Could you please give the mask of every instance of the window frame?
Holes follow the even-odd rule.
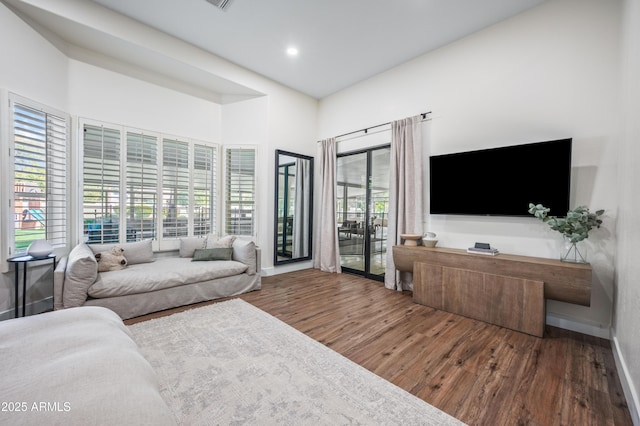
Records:
[[[220,222],[221,212],[220,206],[221,170],[220,164],[221,158],[221,145],[206,144],[194,139],[193,144],[193,149],[194,157],[191,163],[192,173],[191,182],[192,186],[190,194],[190,202],[194,209],[201,205],[196,203],[196,181],[198,177],[196,170],[203,170],[196,168],[197,157],[196,155],[196,147],[211,149],[211,160],[210,164],[211,170],[211,189],[209,193],[209,198],[208,202],[210,211],[209,215],[211,219],[208,232],[196,234],[195,212],[190,218],[193,222],[190,228],[193,232],[193,236],[205,236],[211,234],[220,235],[221,226]]]
[[[0,163],[4,171],[1,177],[6,184],[2,185],[2,199],[7,201],[0,210],[0,214],[3,219],[0,228],[0,243],[2,247],[0,251],[4,259],[22,254],[16,248],[14,211],[15,207],[15,133],[14,110],[16,104],[59,118],[64,122],[64,135],[59,146],[64,146],[64,153],[62,158],[66,168],[63,179],[65,186],[64,199],[58,201],[67,212],[71,211],[71,200],[74,191],[69,187],[72,177],[71,157],[72,123],[71,115],[66,112],[12,92],[2,90],[0,98],[7,108],[2,108],[2,115],[0,115],[0,134],[7,136],[2,138],[6,142],[0,143],[0,149],[8,154]],[[71,243],[72,227],[72,217],[67,214],[64,220],[63,241],[59,243],[53,243],[54,250],[67,250]],[[48,144],[48,120],[45,120],[45,129],[46,147]],[[2,272],[8,272],[8,263],[2,261]],[[48,156],[48,146],[44,154]]]
[[[189,142],[190,157],[194,154],[197,146],[213,149],[211,174],[210,223],[210,232],[217,236],[226,235],[227,224],[226,213],[227,178],[226,161],[227,150],[240,149],[250,149],[254,151],[253,202],[253,219],[251,235],[238,234],[239,237],[257,238],[259,221],[257,214],[259,207],[259,167],[258,162],[259,144],[228,145],[200,139],[180,137],[109,122],[71,115],[64,111],[0,88],[0,102],[4,107],[0,108],[0,151],[9,154],[0,156],[0,177],[4,183],[0,187],[1,200],[9,200],[0,206],[0,256],[4,259],[15,256],[14,191],[15,174],[13,105],[16,103],[54,115],[64,120],[65,126],[64,142],[65,148],[64,160],[66,164],[66,198],[64,204],[67,212],[64,233],[65,237],[64,248],[60,244],[55,248],[60,254],[65,253],[76,244],[85,240],[84,225],[84,190],[83,186],[84,160],[84,125],[103,126],[118,130],[120,135],[120,163],[125,165],[120,170],[120,206],[126,209],[127,201],[126,179],[127,149],[126,137],[129,132],[146,135],[151,135],[157,138],[158,162],[158,192],[161,192],[162,166],[162,142],[164,138]],[[175,250],[179,248],[179,238],[163,239],[162,234],[162,216],[161,205],[157,204],[156,237],[154,241],[154,251]],[[190,210],[188,236],[195,236],[195,192],[191,184],[189,199]],[[126,241],[126,214],[120,216],[119,241]],[[196,167],[194,159],[190,158],[189,164],[190,177]],[[6,272],[10,269],[7,261],[1,261],[1,272]]]
[[[177,241],[181,238],[193,236],[193,216],[195,212],[193,211],[192,194],[193,190],[192,179],[192,175],[193,144],[188,138],[184,138],[168,135],[162,135],[160,152],[161,156],[159,179],[159,194],[161,198],[160,207],[158,239],[161,249],[168,249],[176,244],[171,241]],[[165,168],[170,168],[165,163],[165,150],[169,144],[174,144],[178,147],[187,145],[185,167],[173,166],[177,168],[175,178],[181,180],[177,173],[187,174],[186,184],[183,189],[186,189],[186,194],[182,193],[175,193],[179,198],[186,199],[186,209],[189,213],[187,219],[187,231],[186,235],[177,235],[177,229],[179,205],[176,205],[176,226],[168,226],[165,230],[165,190],[167,185],[165,185]],[[165,237],[164,234],[172,228],[176,230],[176,237]],[[180,158],[172,158],[178,163]],[[176,187],[181,186],[176,183]]]
[[[156,138],[157,162],[157,192],[160,196],[156,206],[156,220],[155,237],[152,241],[153,251],[169,251],[179,249],[181,235],[174,238],[164,238],[163,233],[163,202],[162,198],[163,184],[163,169],[164,141],[177,141],[187,143],[189,148],[188,162],[189,178],[189,191],[188,198],[190,213],[188,219],[187,237],[193,237],[195,228],[194,221],[195,210],[193,180],[193,171],[194,167],[193,156],[197,145],[212,148],[214,153],[215,165],[212,175],[212,199],[211,204],[215,206],[220,198],[219,190],[221,180],[220,154],[222,147],[218,143],[146,130],[134,127],[105,122],[87,118],[78,118],[78,166],[79,184],[77,197],[78,201],[77,213],[81,219],[77,223],[78,241],[85,241],[83,221],[84,197],[83,183],[84,163],[84,126],[88,124],[92,126],[103,126],[120,131],[120,210],[126,213],[128,192],[126,186],[127,166],[127,135],[131,133],[152,136]],[[126,214],[119,214],[119,242],[122,243],[127,241],[126,230]],[[211,227],[217,236],[220,231],[220,209],[212,216]]]
[[[221,203],[222,207],[221,212],[221,226],[220,231],[224,234],[232,234],[242,238],[257,238],[258,230],[258,220],[257,215],[259,202],[258,197],[259,192],[258,187],[258,168],[259,146],[251,144],[244,144],[240,145],[229,145],[223,146],[222,155],[222,178]],[[227,153],[232,150],[252,150],[254,154],[253,175],[253,199],[252,222],[252,227],[251,234],[246,234],[232,233],[228,232],[228,212],[229,198],[228,194],[230,189],[227,184],[228,180],[228,157]]]
[[[122,181],[122,186],[126,189],[123,193],[124,197],[124,219],[125,227],[123,228],[125,233],[127,228],[129,227],[128,222],[129,220],[127,212],[131,205],[129,197],[131,195],[127,189],[130,169],[129,164],[129,134],[142,136],[142,147],[144,151],[144,141],[147,137],[155,139],[155,166],[156,172],[154,193],[159,194],[161,186],[160,178],[161,162],[161,135],[158,133],[125,127],[124,132],[125,147],[124,148],[124,162],[125,166],[123,171],[124,177]],[[158,235],[158,223],[161,212],[161,205],[157,197],[154,208],[153,227],[153,240],[156,240]],[[148,190],[147,188],[154,188],[150,185],[143,185],[141,198],[144,201],[139,205],[145,206],[144,200]],[[143,235],[141,239],[146,239],[144,236],[144,222],[142,226]],[[141,166],[144,171],[145,168],[144,160]],[[125,234],[124,239],[128,240],[129,236]],[[133,205],[137,207],[138,203]],[[144,152],[142,155],[144,159]]]
[[[85,216],[85,181],[84,177],[85,169],[85,125],[95,127],[106,128],[113,131],[117,131],[119,139],[118,153],[119,169],[118,168],[119,181],[118,206],[125,205],[126,197],[123,200],[123,180],[127,177],[123,172],[124,168],[122,166],[123,160],[126,161],[126,152],[123,153],[123,147],[122,143],[123,137],[123,131],[122,127],[114,124],[93,120],[78,119],[78,126],[77,148],[78,156],[78,191],[76,195],[78,205],[77,218],[78,216],[77,231],[77,242],[87,242],[84,226]],[[118,241],[122,241],[122,215],[118,215]],[[100,159],[104,164],[104,157]]]

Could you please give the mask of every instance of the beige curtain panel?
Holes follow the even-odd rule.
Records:
[[[421,116],[416,116],[392,122],[391,156],[389,196],[389,215],[387,241],[387,247],[400,244],[400,234],[423,234],[422,213],[423,206],[422,197],[422,149]],[[399,273],[395,267],[392,250],[386,250],[385,288],[400,290],[413,290],[412,273]]]
[[[319,142],[317,157],[318,161],[315,192],[318,196],[317,220],[314,220],[314,238],[313,242],[314,250],[314,268],[327,272],[341,273],[337,226],[336,209],[336,138],[329,138]]]

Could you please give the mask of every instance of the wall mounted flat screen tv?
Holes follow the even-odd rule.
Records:
[[[564,217],[569,209],[570,191],[572,139],[558,140],[434,156],[430,156],[430,214],[437,214],[499,216],[528,216],[528,205],[531,202],[551,208],[550,215]]]

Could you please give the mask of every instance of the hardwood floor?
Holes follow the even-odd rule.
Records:
[[[410,292],[396,292],[385,289],[382,283],[346,274],[331,274],[312,269],[263,278],[262,290],[239,296],[398,386],[470,425],[628,425],[632,423],[617,374],[609,341],[548,326],[542,339],[413,303]],[[203,305],[199,304],[128,320],[128,324]]]

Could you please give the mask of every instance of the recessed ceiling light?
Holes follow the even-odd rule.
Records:
[[[287,47],[286,53],[290,56],[297,56],[298,54],[299,53],[297,48],[295,47],[289,47],[288,49]]]

